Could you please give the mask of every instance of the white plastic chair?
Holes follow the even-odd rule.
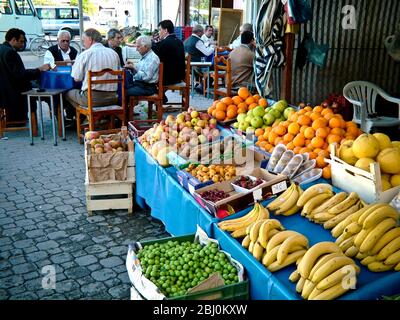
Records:
[[[346,99],[353,104],[353,121],[360,125],[361,129],[365,132],[369,133],[372,127],[387,127],[400,125],[400,99],[389,96],[389,95],[376,85],[372,83],[364,81],[355,81],[347,84],[343,90],[343,94]],[[398,118],[381,116],[377,117],[368,117],[371,115],[376,113],[375,106],[376,98],[378,94],[386,100],[390,102],[398,104],[399,110]]]

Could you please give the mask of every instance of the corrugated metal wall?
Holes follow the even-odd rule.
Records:
[[[313,18],[310,24],[312,37],[317,44],[329,44],[329,50],[326,68],[321,68],[308,62],[302,70],[296,69],[296,58],[297,48],[302,41],[306,25],[302,25],[300,34],[296,36],[292,88],[292,103],[297,103],[301,101],[318,104],[332,92],[341,93],[346,83],[355,80],[363,80],[370,81],[380,86],[390,94],[400,97],[400,62],[395,62],[387,53],[383,43],[386,37],[394,34],[396,24],[400,22],[400,0],[311,0],[313,11]],[[342,9],[346,4],[355,6],[356,29],[342,29],[343,14]],[[280,96],[282,70],[274,70],[273,76],[274,94],[275,99]]]

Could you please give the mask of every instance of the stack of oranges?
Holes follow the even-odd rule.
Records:
[[[208,114],[214,117],[219,121],[226,121],[236,119],[238,114],[245,113],[250,110],[260,105],[264,107],[268,107],[268,101],[264,98],[260,98],[259,94],[252,95],[247,88],[241,87],[238,91],[238,95],[231,97],[225,97],[219,100],[214,101],[212,106],[208,108]]]
[[[346,140],[355,140],[362,132],[353,121],[345,121],[340,114],[335,114],[332,109],[319,106],[314,107],[308,106],[293,113],[292,113],[286,121],[282,121],[264,129],[258,129],[254,132],[258,139],[256,145],[265,150],[271,153],[277,144],[282,143],[286,145],[287,149],[292,150],[297,154],[308,153],[310,159],[316,159],[316,166],[323,169],[323,176],[330,179],[330,168],[323,159],[329,157],[329,144],[335,142],[339,145]]]

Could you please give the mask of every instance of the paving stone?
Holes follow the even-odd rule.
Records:
[[[90,270],[84,267],[75,267],[65,270],[64,274],[65,274],[67,278],[72,279],[78,279],[82,277],[86,276],[90,274]]]
[[[40,205],[36,205],[36,207],[37,209],[42,211],[47,210],[53,209],[54,207],[54,205],[50,203],[45,203],[47,204]]]
[[[79,287],[80,287],[78,282],[74,280],[66,279],[68,280],[58,281],[56,283],[56,289],[55,289],[57,293],[65,293],[69,292],[73,290],[79,289]]]
[[[60,294],[56,293],[58,294],[54,294],[47,296],[43,297],[43,300],[66,300],[66,296],[62,294]]]
[[[25,281],[28,280],[34,279],[40,277],[40,274],[36,271],[32,272],[31,272],[24,274],[23,273],[23,277]]]
[[[107,268],[112,268],[120,265],[124,263],[124,262],[121,258],[113,256],[113,257],[108,258],[100,260],[100,264]]]
[[[56,226],[61,230],[64,230],[73,229],[78,227],[78,225],[72,222],[64,222],[66,223],[61,223]]]
[[[0,300],[5,300],[9,297],[7,291],[3,289],[0,289]]]
[[[99,270],[103,268],[103,266],[97,263],[87,266],[88,269],[93,272]]]
[[[47,236],[48,238],[52,240],[56,240],[61,238],[65,238],[69,236],[68,235],[65,231],[57,231],[55,232],[49,233]]]
[[[11,300],[37,300],[38,298],[38,297],[35,293],[31,292],[25,292],[23,293],[11,296],[10,299]]]
[[[104,246],[97,244],[95,245],[93,245],[89,247],[85,248],[85,251],[89,253],[89,254],[93,254],[96,255],[98,253],[102,252],[107,251],[107,248]]]
[[[83,277],[77,280],[77,281],[80,285],[81,286],[96,282],[90,275]]]
[[[130,297],[130,286],[126,284],[123,284],[119,285],[109,289],[108,292],[113,298],[117,298],[119,299],[124,298],[126,299]]]
[[[55,248],[59,246],[58,243],[53,240],[49,240],[49,241],[42,242],[37,244],[38,249],[41,250],[47,250],[53,248]]]
[[[35,251],[37,252],[33,252],[26,255],[27,257],[27,261],[32,262],[36,262],[40,260],[42,260],[48,257],[48,253],[45,251]]]
[[[65,270],[77,267],[79,266],[75,261],[71,260],[72,261],[65,262],[61,264],[62,268]]]
[[[126,265],[124,264],[122,265],[120,265],[113,268],[114,271],[118,273],[122,273],[127,272]]]
[[[33,240],[31,239],[27,239],[25,240],[15,241],[13,244],[15,247],[16,248],[22,249],[23,248],[29,247],[35,244]]]
[[[81,290],[85,297],[90,297],[101,294],[101,293],[106,292],[107,292],[107,288],[104,284],[100,282],[95,282],[97,283],[91,283],[84,285],[81,286]]]
[[[14,275],[6,277],[0,279],[0,288],[10,288],[22,285],[24,282],[24,280],[22,276],[20,275]]]
[[[76,259],[75,258],[75,262],[81,266],[87,266],[92,264],[96,262],[97,262],[97,258],[95,256],[91,255],[84,255],[86,256],[82,256]]]
[[[26,236],[29,238],[35,239],[36,238],[44,235],[44,230],[42,229],[37,229],[30,231],[26,232]]]
[[[12,223],[14,220],[12,218],[8,217],[0,219],[0,225],[4,225]]]
[[[9,259],[9,263],[13,264],[11,265],[16,265],[24,263],[26,263],[26,261],[25,257],[21,255],[22,256],[14,256]]]
[[[38,251],[37,247],[33,246],[25,248],[22,249],[24,253],[25,254],[32,253]]]
[[[109,288],[111,288],[121,284],[121,280],[119,278],[115,277],[113,278],[111,278],[105,281],[104,282],[105,285]]]
[[[12,267],[12,271],[16,274],[23,274],[31,272],[36,270],[37,269],[33,263],[21,263],[23,264],[19,264]]]
[[[67,253],[62,253],[54,255],[49,259],[54,263],[57,264],[60,264],[73,260],[73,256],[71,254]]]
[[[11,296],[23,293],[24,292],[26,292],[26,288],[22,285],[8,289],[8,300],[10,297]]]
[[[103,282],[116,276],[117,274],[111,269],[106,268],[90,273],[94,280],[98,281]]]
[[[111,241],[112,239],[109,237],[105,235],[101,235],[103,236],[93,237],[93,241],[96,243],[103,243],[107,242],[107,243]]]
[[[58,247],[56,248],[51,248],[47,249],[47,251],[50,255],[54,255],[64,252]]]

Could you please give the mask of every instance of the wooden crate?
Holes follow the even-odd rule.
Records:
[[[365,202],[369,203],[380,202],[389,203],[397,194],[400,190],[400,186],[394,187],[385,191],[382,190],[381,175],[379,164],[377,162],[370,164],[370,172],[369,172],[348,164],[339,158],[336,144],[331,144],[330,149],[331,151],[330,160],[326,159],[325,161],[331,164],[332,180],[333,185],[347,192],[356,192]]]

